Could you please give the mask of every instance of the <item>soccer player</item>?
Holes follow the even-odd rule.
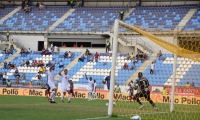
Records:
[[[132,98],[134,101],[133,89],[132,84],[130,82],[129,84],[129,88],[127,92],[129,91],[130,103]]]
[[[96,85],[97,87],[96,80],[94,78],[94,83],[93,94],[93,98],[96,99],[97,99],[96,90]]]
[[[141,109],[145,107],[146,106],[142,104],[139,99],[141,97],[145,97],[146,100],[150,102],[149,103],[153,106],[155,110],[159,110],[158,109],[155,105],[154,103],[150,98],[149,83],[147,79],[148,78],[143,77],[142,72],[139,72],[138,75],[138,79],[136,81],[135,85],[135,89],[138,89],[138,92],[135,96],[136,100],[141,106],[138,108]]]
[[[111,76],[111,72],[110,70],[109,76],[106,77],[105,80],[104,80],[107,85],[107,89],[110,90],[110,82]],[[107,106],[109,102],[109,99],[106,104]],[[114,105],[117,103],[113,102],[113,106]],[[115,99],[115,94],[114,97]],[[116,83],[115,82],[115,84],[116,84]]]
[[[88,82],[88,101],[91,101],[92,99],[92,93],[94,86],[94,81],[93,81],[91,76],[88,80],[86,73],[85,72],[85,76]]]
[[[73,97],[74,96],[75,97],[73,89],[74,89],[74,86],[72,80],[69,80],[70,88],[70,90],[68,92],[68,103],[71,103],[70,99],[71,93]]]
[[[45,94],[46,98],[49,98],[50,96],[50,87],[47,83],[44,87],[46,87]]]
[[[48,84],[50,87],[52,91],[51,96],[50,94],[49,102],[52,103],[57,103],[55,101],[55,97],[57,90],[57,89],[54,82],[54,75],[55,65],[53,65],[49,68],[48,75]]]
[[[61,98],[61,102],[64,102],[64,97],[66,95],[66,91],[69,90],[68,84],[69,84],[69,75],[68,75],[68,70],[66,69],[61,70],[59,73],[60,76],[62,76],[61,89],[62,90],[63,94]],[[70,95],[67,96],[70,97]],[[64,72],[63,71],[64,71]],[[63,72],[63,73],[62,72]]]

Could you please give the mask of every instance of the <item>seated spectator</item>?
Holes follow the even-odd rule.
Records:
[[[138,62],[138,57],[135,57],[134,61],[133,62],[134,66],[135,64],[136,63]]]
[[[69,59],[72,55],[71,51],[69,51],[68,53],[68,57]]]
[[[8,65],[6,61],[4,63],[4,69],[7,69],[8,67]]]
[[[36,60],[34,62],[33,61],[34,67],[38,66],[37,60]]]
[[[6,85],[9,89],[11,87],[11,83],[9,79],[8,82],[7,81]]]
[[[143,54],[141,53],[139,53],[139,58],[138,59],[142,61],[144,58],[143,59]]]
[[[63,62],[62,61],[61,59],[60,62],[57,64],[59,64],[59,68],[63,68],[64,66]]]
[[[195,85],[193,81],[190,86],[193,88],[195,87]]]
[[[68,58],[68,54],[67,50],[64,54],[64,57],[67,58]]]
[[[36,5],[37,8],[38,6],[38,9],[40,4],[37,2]]]
[[[64,43],[62,47],[65,48],[66,48],[66,45]]]
[[[8,0],[8,6],[11,6],[11,2],[12,1]]]
[[[43,48],[42,51],[41,55],[45,54],[45,48]]]
[[[129,60],[130,58],[130,56],[128,52],[126,56],[125,55],[126,60]]]
[[[44,70],[43,72],[43,66],[40,66],[39,71],[39,73],[43,74]]]
[[[93,62],[93,55],[91,54],[89,55],[88,56],[88,60],[86,61],[90,62]]]
[[[3,76],[2,84],[5,85],[6,85],[6,80],[8,77],[7,73],[5,72]]]
[[[74,43],[73,47],[76,47],[76,43]]]
[[[25,61],[23,60],[21,64],[21,66],[24,66],[25,65]]]
[[[15,67],[17,66],[13,63],[14,64],[9,63],[8,65],[11,66],[8,68],[13,69],[17,68]]]
[[[15,73],[15,77],[18,73],[19,74],[18,68],[16,68]]]
[[[31,9],[27,4],[24,8],[25,12],[29,13],[31,10]]]
[[[37,67],[44,66],[44,65],[43,61],[39,61]]]
[[[123,69],[127,70],[128,68],[128,64],[126,63],[124,63]]]
[[[16,4],[14,0],[11,4],[13,6],[17,5]]]
[[[43,67],[43,72],[46,73],[46,67]]]
[[[28,54],[32,52],[30,49],[31,48],[29,48],[26,53]]]
[[[12,67],[12,65],[10,61],[7,65],[7,69],[12,69],[14,69],[10,67]]]
[[[188,88],[190,87],[190,83],[188,82],[184,85]]]
[[[4,52],[5,50],[5,54],[9,54],[9,52],[7,48],[5,48]]]
[[[21,52],[20,52],[22,56],[23,52],[24,54],[25,52],[24,48],[21,48]]]
[[[39,5],[39,9],[45,9],[45,7],[43,3],[40,3]]]
[[[134,55],[133,52],[130,56],[130,60],[134,59]]]
[[[95,55],[94,54],[95,62],[98,62],[98,60],[100,57],[100,55],[98,53],[97,51]]]
[[[84,54],[78,59],[78,63],[79,61],[83,62],[84,60],[85,59],[86,59],[84,55]]]
[[[0,80],[4,79],[3,78],[3,74],[4,73],[0,72]]]
[[[89,55],[90,53],[91,52],[87,49],[86,48],[85,55]]]
[[[26,62],[26,66],[29,67],[30,65],[30,63],[28,59]]]
[[[110,58],[112,55],[112,50],[110,48],[108,54]]]
[[[25,73],[23,73],[21,79],[22,79],[22,83],[25,87],[26,80],[26,76]]]
[[[146,60],[147,58],[147,54],[145,53],[143,53],[143,59]]]
[[[158,54],[157,52],[157,57],[159,57],[159,60],[162,56],[162,54],[161,49]]]
[[[36,76],[38,79],[37,85],[40,85],[42,80],[42,76],[40,72],[39,71],[36,75]]]
[[[50,60],[46,65],[48,67],[50,67],[52,64]]]
[[[5,5],[2,3],[0,3],[0,8],[3,9],[5,8]]]

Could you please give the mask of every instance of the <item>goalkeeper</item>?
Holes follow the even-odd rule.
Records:
[[[135,83],[135,91],[136,89],[138,90],[136,95],[135,96],[136,100],[141,106],[138,108],[141,109],[145,107],[146,106],[141,103],[139,98],[141,97],[145,97],[146,100],[150,102],[149,103],[153,106],[155,110],[159,110],[158,109],[155,105],[154,103],[150,98],[149,83],[147,79],[148,78],[143,77],[142,72],[139,72],[138,74],[138,78]]]

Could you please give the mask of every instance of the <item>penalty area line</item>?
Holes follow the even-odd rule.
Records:
[[[98,119],[109,118],[111,116],[107,116],[103,117],[99,117],[91,118],[79,119],[75,119],[78,120],[91,120]]]

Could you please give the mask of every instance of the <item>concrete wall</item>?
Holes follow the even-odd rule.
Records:
[[[131,53],[135,53],[135,48],[133,47],[124,46],[120,43],[118,41],[118,47],[117,52],[123,54]]]
[[[28,36],[20,35],[12,35],[12,36],[23,44],[26,48],[30,48],[31,50],[36,51],[38,50],[38,41],[44,41],[44,36],[36,36],[32,35]]]
[[[0,43],[0,50],[6,50],[4,49],[9,47],[9,44],[5,43]]]

